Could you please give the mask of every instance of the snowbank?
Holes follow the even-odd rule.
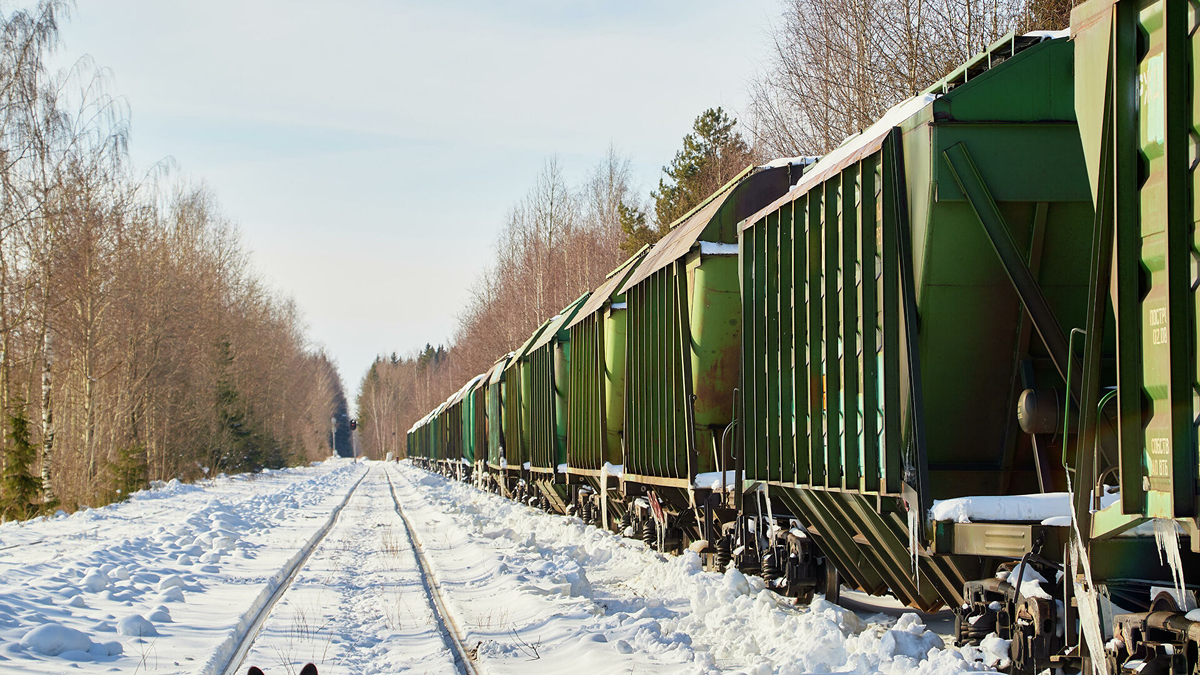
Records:
[[[0,634],[0,672],[40,673],[134,671],[143,658],[157,658],[164,668],[179,661],[173,672],[208,672],[220,643],[244,630],[243,614],[302,542],[315,531],[366,466],[335,460],[310,467],[224,477],[189,485],[172,481],[135,494],[123,502],[66,516],[0,525]]]
[[[722,574],[703,571],[699,556],[689,550],[678,557],[665,557],[636,542],[583,524],[579,519],[551,515],[401,463],[396,470],[398,493],[434,566],[445,571],[440,578],[449,603],[467,629],[469,644],[478,643],[483,669],[490,673],[552,673],[567,661],[593,675],[612,672],[749,673],[797,674],[843,672],[858,675],[942,675],[991,669],[1001,658],[984,648],[951,649],[913,613],[895,619],[880,615],[863,617],[819,598],[803,608],[767,589],[761,578],[730,570]],[[539,660],[532,660],[514,635],[531,643],[538,639]]]

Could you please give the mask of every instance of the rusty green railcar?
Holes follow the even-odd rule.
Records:
[[[646,255],[649,247],[644,247],[608,275],[567,326],[571,336],[570,391],[568,401],[567,463],[566,472],[568,483],[575,486],[572,497],[577,512],[584,521],[597,523],[606,528],[613,529],[624,512],[619,494],[623,457],[626,329],[627,303],[620,289]]]
[[[529,383],[529,480],[544,501],[544,506],[558,513],[566,513],[569,502],[566,485],[567,409],[569,393],[572,344],[567,326],[590,295],[585,293],[551,318],[527,350]]]
[[[543,323],[525,343],[513,353],[503,370],[503,420],[505,456],[503,464],[504,484],[504,494],[524,502],[528,501],[534,494],[529,474],[531,466],[531,400],[532,371],[529,361],[529,350],[549,325],[548,321]]]
[[[1068,365],[1059,322],[1081,322],[1088,292],[1087,270],[1077,263],[1087,257],[1093,219],[1071,93],[1073,47],[1066,39],[1009,36],[929,90],[893,108],[884,119],[818,162],[787,196],[746,221],[742,230],[743,364],[741,431],[746,482],[766,486],[851,585],[871,593],[891,593],[920,609],[962,605],[964,582],[987,573],[976,555],[930,556],[921,544],[929,533],[922,525],[933,500],[966,496],[1020,494],[1066,486],[1064,472],[1046,461],[1062,444],[1046,436],[1040,448],[1019,426],[1014,412],[1023,389],[1062,389]],[[1026,312],[1002,256],[1010,252],[1033,279],[1041,304]],[[780,538],[774,560],[786,558],[789,543]]]
[[[486,453],[484,460],[487,479],[484,486],[504,493],[505,443],[504,424],[504,377],[505,367],[513,354],[511,353],[499,358],[486,373],[483,385],[485,401]]]
[[[622,487],[637,509],[632,512],[646,540],[674,548],[687,545],[686,541],[701,538],[697,514],[704,506],[708,491],[702,488],[697,502],[696,476],[717,470],[723,461],[722,437],[733,416],[733,392],[738,384],[741,322],[737,258],[737,223],[786,192],[803,170],[802,165],[784,162],[779,166],[749,167],[675,223],[671,231],[653,247],[620,289],[628,305],[626,332],[625,454]]]

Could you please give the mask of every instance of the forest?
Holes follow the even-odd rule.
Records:
[[[107,504],[155,481],[196,479],[221,473],[291,465],[329,456],[334,415],[345,421],[346,400],[332,360],[310,344],[297,306],[258,279],[233,219],[222,211],[215,194],[201,183],[184,181],[167,161],[140,174],[128,160],[129,113],[125,103],[111,92],[103,69],[84,59],[62,73],[51,67],[70,4],[47,0],[0,14],[0,220],[0,396],[3,455],[0,513],[6,519]]]
[[[1010,31],[1057,30],[1067,27],[1072,0],[782,0],[772,31],[768,56],[747,83],[750,103],[739,120],[719,107],[701,112],[648,197],[631,183],[631,160],[613,147],[580,185],[568,185],[558,158],[549,158],[524,197],[511,208],[499,229],[492,260],[474,282],[468,304],[459,312],[457,330],[445,343],[429,344],[415,354],[380,356],[361,381],[357,401],[363,451],[370,456],[404,455],[405,434],[411,425],[499,358],[520,346],[539,325],[581,294],[598,286],[628,255],[666,235],[681,216],[748,165],[778,157],[817,156],[827,152]]]

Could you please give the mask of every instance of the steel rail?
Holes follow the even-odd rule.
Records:
[[[477,665],[472,659],[462,640],[462,633],[446,607],[439,587],[432,573],[432,569],[423,552],[423,548],[411,523],[401,508],[389,471],[385,468],[387,478],[396,513],[400,516],[406,529],[411,547],[421,573],[422,582],[425,587],[435,619],[453,656],[457,670],[463,675],[481,675]]]
[[[369,468],[355,483],[340,504],[336,507],[328,521],[318,532],[305,553],[294,563],[286,576],[274,590],[268,599],[257,612],[253,621],[226,663],[219,671],[222,675],[236,675],[271,611],[292,584],[299,572],[306,564],[312,555],[316,551],[337,522],[342,512],[366,477],[371,473]]]

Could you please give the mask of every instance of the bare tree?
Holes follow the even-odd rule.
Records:
[[[754,139],[767,153],[779,156],[824,154],[838,146],[845,138],[869,126],[895,104],[913,95],[1011,30],[1028,28],[1031,7],[1022,0],[786,0],[780,22],[775,28],[772,54],[750,86]],[[1034,0],[1040,3],[1070,0]]]
[[[135,178],[126,159],[128,115],[120,101],[108,94],[102,72],[85,59],[62,74],[50,75],[46,63],[54,47],[64,3],[49,1],[0,15],[0,201],[0,406],[7,417],[41,420],[28,442],[41,448],[29,473],[40,495],[0,495],[3,504],[40,502],[42,507],[94,505],[117,499],[150,480],[199,477],[206,470],[241,470],[283,465],[329,455],[328,419],[344,397],[334,364],[306,340],[303,319],[292,301],[275,293],[253,275],[236,229],[206,188],[173,182],[165,169]],[[4,460],[19,450],[6,442]]]

